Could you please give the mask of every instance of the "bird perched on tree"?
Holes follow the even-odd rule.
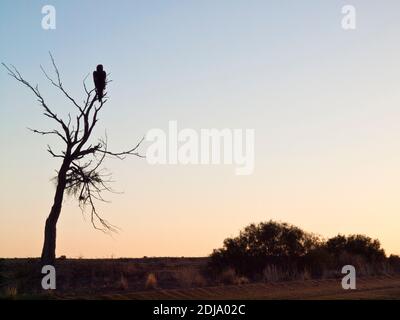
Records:
[[[104,94],[104,90],[106,86],[106,73],[103,69],[103,65],[99,64],[100,65],[97,65],[96,71],[93,72],[93,78],[96,90],[97,95],[99,102],[102,102],[103,94]]]

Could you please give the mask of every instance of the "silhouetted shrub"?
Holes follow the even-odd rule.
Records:
[[[312,250],[310,250],[304,258],[303,263],[303,267],[310,273],[312,277],[316,277],[318,278],[322,277],[326,274],[326,270],[330,269],[334,265],[335,259],[333,255],[327,250],[324,243],[321,243],[320,245]]]
[[[295,266],[299,267],[303,264],[304,257],[311,251],[318,247],[321,244],[319,238],[296,227],[288,224],[271,221],[257,225],[253,224],[248,226],[235,238],[229,238],[225,240],[223,248],[216,250],[211,254],[209,268],[214,272],[218,273],[230,266],[240,275],[244,275],[252,277],[262,274],[267,265],[275,265],[280,267],[284,271],[288,271]]]
[[[390,255],[388,259],[388,263],[393,272],[400,272],[400,256],[396,255]]]
[[[394,256],[388,259],[378,240],[362,235],[353,235],[347,236],[339,235],[324,241],[314,234],[306,232],[295,226],[285,223],[270,221],[259,225],[252,224],[244,228],[237,237],[225,239],[222,248],[214,250],[210,257],[210,261],[208,265],[208,270],[211,275],[218,277],[227,270],[231,269],[239,276],[245,276],[255,280],[274,281],[307,278],[311,276],[317,278],[339,276],[344,265],[354,265],[359,275],[367,275],[387,273],[387,269],[400,271],[400,257]]]
[[[339,235],[330,239],[326,243],[326,249],[337,258],[338,257],[345,252],[350,255],[356,255],[361,257],[369,263],[375,263],[384,261],[386,256],[384,250],[380,248],[380,243],[376,238],[375,240],[363,235],[352,235],[347,237],[342,235]]]

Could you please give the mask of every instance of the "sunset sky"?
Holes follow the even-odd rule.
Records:
[[[325,237],[341,234],[361,233],[379,239],[387,253],[400,253],[400,1],[351,0],[357,11],[357,30],[346,31],[341,28],[342,8],[348,1],[187,0],[129,1],[22,1],[0,0],[0,62],[14,64],[29,81],[39,84],[41,91],[57,114],[65,115],[74,108],[42,75],[40,65],[52,70],[48,53],[52,52],[60,69],[65,87],[80,101],[85,97],[81,80],[101,62],[113,81],[107,90],[110,98],[100,117],[94,137],[102,137],[106,129],[110,148],[120,150],[134,145],[151,128],[168,129],[168,121],[176,120],[179,128],[244,128],[255,129],[255,172],[248,176],[234,175],[234,165],[167,165],[151,166],[143,159],[132,157],[124,160],[108,159],[105,164],[114,177],[113,189],[124,193],[104,195],[110,202],[98,206],[104,217],[122,229],[119,233],[109,236],[93,229],[88,216],[83,215],[74,199],[66,197],[58,226],[57,256],[81,257],[204,256],[221,246],[224,239],[237,234],[246,224],[272,220],[288,222]],[[55,188],[51,179],[61,163],[46,152],[46,145],[61,146],[55,137],[33,135],[26,127],[45,130],[54,128],[52,121],[43,116],[41,108],[32,94],[0,69],[0,178],[0,257],[40,256],[42,246],[44,223],[51,206]],[[56,30],[45,30],[41,28],[42,7],[49,4],[56,7]]]

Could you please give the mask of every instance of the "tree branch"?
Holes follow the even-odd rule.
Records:
[[[123,159],[130,154],[143,158],[137,150],[143,141],[144,137],[132,148],[126,151],[114,152],[108,150],[107,141],[107,135],[96,144],[85,147],[91,137],[98,120],[98,116],[107,101],[105,92],[104,99],[97,103],[97,97],[94,88],[89,90],[86,84],[89,73],[83,80],[83,86],[86,96],[83,101],[84,105],[80,105],[65,89],[62,82],[59,70],[51,53],[49,53],[55,74],[53,79],[41,65],[40,68],[44,75],[51,84],[62,92],[65,97],[71,102],[76,109],[76,114],[72,115],[68,112],[67,119],[63,120],[49,107],[40,92],[38,85],[34,86],[28,82],[14,66],[2,63],[9,75],[32,91],[43,109],[44,116],[54,120],[61,126],[62,130],[40,130],[28,128],[32,133],[43,135],[57,135],[66,145],[65,150],[56,154],[48,144],[47,151],[52,157],[64,159],[62,165],[55,180],[58,185],[62,181],[63,190],[72,195],[76,196],[82,211],[86,205],[90,208],[91,223],[95,229],[105,232],[111,231],[116,232],[118,228],[114,226],[100,216],[95,205],[96,201],[106,201],[102,196],[102,191],[114,192],[108,184],[112,182],[109,174],[105,173],[101,166],[107,155]],[[111,82],[106,79],[106,83]]]
[[[26,128],[34,133],[35,133],[43,135],[49,135],[53,134],[59,136],[65,143],[69,143],[68,142],[65,138],[60,132],[56,130],[48,131],[42,131],[34,129],[28,128]]]
[[[4,63],[1,64],[7,69],[9,75],[27,87],[33,92],[44,109],[44,115],[58,122],[64,130],[65,136],[64,135],[65,140],[70,141],[70,132],[68,126],[64,123],[65,122],[56,115],[47,105],[39,90],[38,86],[37,84],[34,88],[28,81],[26,81],[20,73],[15,66],[12,65],[8,66]]]
[[[72,98],[64,88],[62,83],[61,80],[59,71],[54,59],[51,53],[49,52],[53,67],[55,71],[57,79],[57,82],[51,78],[42,66],[41,64],[40,67],[42,71],[46,78],[50,81],[52,85],[56,87],[64,93],[64,94],[79,110],[79,111],[83,112],[83,111],[80,105],[78,105],[74,98]]]
[[[129,150],[120,152],[113,152],[109,151],[106,149],[99,149],[95,151],[108,155],[110,155],[122,160],[126,158],[124,157],[128,155],[133,155],[141,158],[145,158],[146,157],[142,155],[137,152],[136,151],[144,140],[145,138],[144,136],[137,144],[136,146]],[[103,146],[107,146],[107,141],[101,140]]]

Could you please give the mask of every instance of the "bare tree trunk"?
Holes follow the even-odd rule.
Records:
[[[56,257],[56,227],[61,211],[64,193],[66,186],[66,175],[68,168],[68,164],[65,160],[58,174],[58,179],[54,202],[49,215],[46,220],[44,236],[44,243],[42,251],[41,260],[43,265],[54,265]]]

